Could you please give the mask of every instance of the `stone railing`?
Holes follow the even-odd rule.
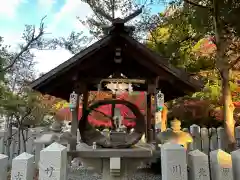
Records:
[[[220,127],[216,129],[212,128],[208,130],[207,128],[201,128],[197,125],[193,125],[188,129],[183,129],[183,131],[190,132],[194,140],[190,147],[189,152],[186,152],[186,150],[178,145],[174,144],[165,144],[161,146],[161,162],[162,167],[159,166],[159,171],[162,170],[162,180],[209,180],[211,174],[213,180],[223,180],[227,179],[232,180],[238,180],[240,175],[236,168],[240,166],[240,149],[229,154],[225,152],[226,148],[226,137],[224,129]],[[46,142],[40,142],[38,143],[34,142],[34,138],[40,136],[44,139],[42,135],[46,133],[50,134],[46,132],[44,133],[33,133],[27,144],[27,151],[17,156],[11,155],[11,157],[4,155],[4,151],[0,152],[0,167],[0,180],[6,180],[8,174],[11,173],[11,180],[32,180],[32,173],[34,175],[39,166],[39,180],[52,180],[50,179],[59,180],[83,180],[88,179],[87,176],[93,175],[95,179],[101,179],[101,175],[97,175],[92,172],[88,175],[82,172],[87,170],[85,169],[79,173],[78,169],[67,168],[68,162],[66,153],[67,149],[66,147],[57,143],[52,143],[49,137],[45,136]],[[240,147],[240,126],[235,129],[238,147]],[[6,171],[10,163],[12,168],[11,172]],[[17,144],[12,143],[11,148],[12,149],[16,148]],[[146,180],[148,179],[149,175],[146,175]],[[137,179],[145,179],[143,178],[136,177]],[[78,140],[79,138],[79,132],[78,134]]]
[[[35,164],[34,159],[34,155],[25,152],[16,157],[12,160],[12,165],[11,172],[7,172],[8,166],[8,157],[5,155],[0,154],[0,179],[3,180],[7,180],[7,176],[11,173],[11,179],[14,180],[31,180],[35,179],[44,180],[66,180],[67,178],[67,148],[64,146],[57,143],[52,143],[52,144],[40,151],[40,158],[39,162]],[[39,173],[37,174],[36,172],[37,168]]]
[[[209,154],[210,151],[213,151],[218,149],[227,150],[227,139],[225,131],[223,127],[215,128],[209,128],[211,129],[203,128],[199,127],[201,126],[195,125],[191,125],[189,129],[188,128],[184,128],[183,131],[188,132],[190,133],[193,138],[193,142],[194,143],[190,144],[190,150],[195,150],[197,149],[205,153],[205,154]],[[240,146],[240,126],[238,126],[235,128],[235,132],[237,143],[237,147],[239,150]]]
[[[219,149],[214,151],[211,151],[209,156],[198,150],[191,151],[187,154],[185,149],[179,145],[173,144],[168,143],[161,146],[161,160],[162,180],[210,180],[210,175],[212,180],[238,180],[240,176],[239,166],[240,164],[240,150],[235,151],[229,154],[224,151]]]
[[[208,128],[200,128],[199,126],[195,125],[191,125],[190,128],[184,128],[183,131],[188,132],[192,135],[194,141],[193,142],[190,146],[190,150],[195,150],[197,149],[207,154],[210,152],[208,151],[213,151],[219,149],[226,150],[227,144],[224,128],[220,127],[216,129],[217,128],[206,129]],[[36,144],[34,140],[39,138],[44,134],[51,134],[51,132],[41,131],[40,130],[41,128],[36,129],[32,129],[30,128],[27,133],[27,137],[26,148],[27,153],[32,154],[39,156],[40,149],[41,150],[45,145]],[[10,146],[10,158],[9,156],[10,162],[18,153],[18,146],[19,146],[18,142],[18,137],[16,133],[17,129],[13,129],[13,134],[15,134],[12,139],[12,142]],[[0,153],[7,155],[6,154],[6,146],[5,144],[7,136],[7,131],[1,130],[0,131]],[[240,148],[240,126],[239,126],[235,128],[237,143],[238,148]],[[23,147],[23,142],[21,139],[21,144],[20,153],[24,152]],[[78,143],[80,139],[80,135],[78,131],[77,137],[77,141]],[[48,141],[47,138],[46,141]],[[51,141],[50,139],[49,142]]]
[[[36,155],[35,159],[36,158],[39,158],[39,154],[43,147],[45,147],[53,142],[51,134],[54,135],[55,133],[49,131],[43,130],[45,129],[40,127],[38,128],[29,128],[28,131],[24,131],[26,140],[26,151],[27,153]],[[13,136],[12,137],[11,143],[9,149],[10,153],[9,160],[10,165],[12,160],[12,159],[18,155],[20,153],[18,152],[23,153],[24,151],[24,144],[22,136],[20,134],[20,141],[21,143],[19,148],[19,139],[16,128],[13,128],[12,131]],[[7,155],[7,150],[6,145],[8,133],[7,130],[1,129],[0,130],[0,153],[3,154]],[[78,132],[77,140],[79,143],[80,135],[79,130]],[[38,142],[39,140],[44,142]]]
[[[212,176],[212,180],[238,180],[240,176],[239,166],[240,164],[240,149],[229,154],[219,149],[220,150],[211,151],[209,156],[198,150],[196,150],[186,153],[186,149],[181,146],[176,144],[166,143],[161,146],[161,168],[161,177],[157,179],[168,180],[210,180],[210,176]],[[0,180],[7,180],[9,173],[12,180],[76,180],[82,179],[79,174],[74,177],[69,170],[67,156],[67,149],[66,147],[55,142],[40,151],[40,160],[37,166],[34,162],[34,155],[23,153],[13,159],[11,171],[8,172],[8,156],[0,154]],[[150,179],[150,175],[146,177],[138,179],[146,180]],[[101,180],[101,176],[95,176],[95,179]],[[114,180],[115,178],[110,179]]]

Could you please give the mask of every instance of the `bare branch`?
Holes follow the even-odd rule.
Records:
[[[143,9],[143,7],[141,7],[141,8],[137,10],[133,13],[123,19],[124,24],[125,23],[129,21],[137,16],[142,13]]]
[[[40,23],[39,32],[36,36],[36,34],[35,30],[36,30],[34,26],[33,27],[31,39],[28,41],[26,45],[22,47],[20,52],[17,54],[15,56],[12,60],[12,62],[7,66],[0,70],[0,72],[4,72],[12,68],[14,65],[23,54],[30,49],[31,45],[39,39],[44,35],[44,24],[43,22],[46,17],[46,16],[42,18]]]
[[[92,2],[94,1],[87,1],[88,5],[89,4],[93,11],[94,11],[103,17],[104,17],[110,22],[114,21],[113,20],[113,18],[109,15],[107,14],[102,10],[96,7],[96,5]]]
[[[30,115],[32,111],[32,109],[31,108],[27,108],[26,112],[22,117],[19,125],[20,127],[23,123],[26,117]],[[35,108],[36,108],[36,107],[35,106]]]

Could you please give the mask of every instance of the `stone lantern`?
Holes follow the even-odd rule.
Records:
[[[175,118],[172,122],[171,120],[171,130],[167,130],[163,132],[159,133],[159,135],[157,137],[157,141],[158,141],[162,144],[169,142],[170,142],[182,145],[183,146],[186,148],[187,148],[189,143],[193,142],[192,136],[189,133],[181,131],[181,121]]]

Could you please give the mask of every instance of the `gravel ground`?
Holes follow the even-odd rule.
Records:
[[[68,180],[101,180],[101,175],[99,175],[93,172],[93,170],[89,170],[83,167],[81,167],[79,168],[73,172],[68,174]],[[135,174],[130,177],[126,175],[124,180],[161,180],[161,176],[157,174],[152,173],[149,168],[139,168],[136,172]]]

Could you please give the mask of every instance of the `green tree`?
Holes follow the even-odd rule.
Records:
[[[184,0],[184,3],[187,3],[185,7],[185,12],[188,12],[190,14],[191,18],[190,18],[192,26],[206,34],[213,34],[214,38],[214,42],[216,46],[215,67],[217,69],[218,73],[221,78],[221,86],[222,92],[225,128],[226,132],[228,136],[229,144],[229,150],[233,150],[236,143],[234,130],[235,126],[235,122],[233,117],[234,107],[232,100],[231,90],[230,85],[230,74],[233,67],[240,59],[238,54],[239,50],[239,41],[240,25],[238,22],[237,17],[239,16],[240,4],[238,1],[223,1],[209,0],[202,3]]]
[[[223,100],[225,128],[229,138],[229,147],[235,144],[234,129],[234,122],[233,115],[234,107],[231,94],[231,87],[234,82],[231,78],[231,74],[232,70],[240,60],[238,53],[239,51],[239,24],[237,20],[239,9],[239,3],[235,1],[217,1],[213,0],[199,1],[182,0],[178,1],[174,1],[172,7],[174,7],[170,16],[163,16],[160,28],[167,28],[171,38],[170,43],[160,43],[158,49],[162,49],[162,51],[166,51],[170,50],[170,59],[171,63],[177,66],[181,66],[191,72],[202,70],[210,71],[211,77],[209,73],[203,72],[203,74],[207,74],[206,83],[206,88],[210,93],[205,93],[206,98],[209,94],[212,98],[219,97],[219,85],[221,86],[222,92],[221,97]],[[198,53],[192,49],[198,47],[200,43],[199,40],[207,37],[211,38],[210,42],[214,44],[215,48],[212,54],[207,57],[198,56]],[[170,47],[173,47],[177,49],[177,57],[175,52],[172,51]],[[180,31],[182,33],[176,33]]]
[[[14,123],[19,128],[18,135],[22,134],[24,140],[25,138],[23,132],[24,128],[28,127],[23,125],[38,124],[41,119],[42,121],[43,109],[47,109],[40,103],[39,95],[35,92],[28,89],[26,85],[31,81],[35,79],[34,65],[35,65],[34,55],[31,50],[34,49],[55,48],[55,40],[49,39],[44,39],[45,31],[44,22],[44,18],[40,21],[39,29],[32,25],[26,25],[22,35],[23,43],[19,44],[19,49],[15,52],[10,51],[9,48],[11,46],[5,46],[2,38],[0,38],[0,105],[0,111],[1,115],[7,119],[7,124],[9,135],[7,145],[7,150],[8,156],[10,152],[9,147],[11,143],[12,133],[12,127]]]

